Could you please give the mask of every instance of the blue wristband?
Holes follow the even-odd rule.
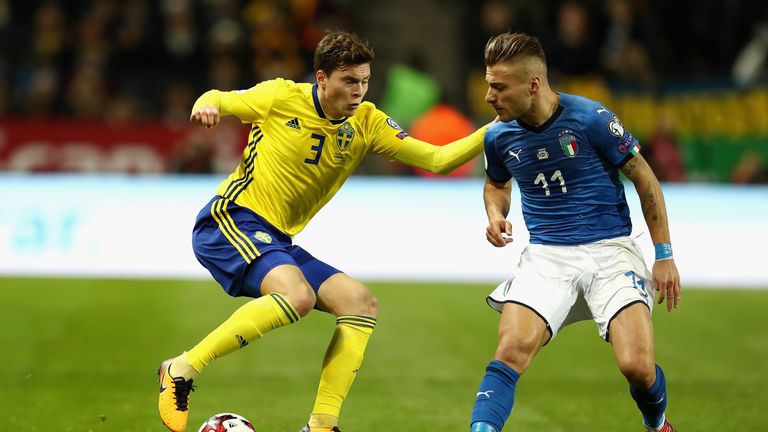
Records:
[[[673,254],[671,244],[667,243],[660,244],[655,244],[655,260],[665,260],[673,258]]]

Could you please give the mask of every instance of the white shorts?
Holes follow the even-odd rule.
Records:
[[[530,308],[544,320],[553,339],[561,328],[576,321],[592,319],[596,322],[601,338],[609,340],[608,328],[611,321],[620,311],[635,303],[644,303],[652,312],[654,293],[652,278],[643,260],[640,250],[630,237],[617,237],[584,245],[566,246],[531,244],[525,248],[511,278],[501,284],[488,296],[487,303],[501,313],[504,303],[515,303]]]

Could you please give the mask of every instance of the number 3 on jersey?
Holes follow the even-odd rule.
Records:
[[[540,172],[535,179],[533,184],[537,184],[541,183],[544,190],[546,196],[550,196],[550,191],[549,184],[544,174]],[[549,180],[552,182],[559,180],[560,185],[561,187],[562,193],[567,193],[567,188],[564,179],[560,170],[556,170],[550,178]]]
[[[317,144],[311,146],[311,150],[315,153],[313,158],[307,158],[303,161],[308,164],[318,165],[319,161],[321,157],[325,138],[325,136],[313,133],[311,136],[312,139],[317,140]]]

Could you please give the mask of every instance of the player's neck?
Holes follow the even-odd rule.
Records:
[[[334,112],[332,108],[332,104],[329,103],[326,96],[324,88],[318,86],[317,91],[318,100],[323,111],[326,117],[331,120],[337,120],[343,118],[344,116]]]
[[[559,94],[549,90],[542,94],[541,98],[534,103],[533,108],[527,116],[521,117],[522,122],[534,127],[539,127],[548,121],[555,113],[559,105],[560,98]]]

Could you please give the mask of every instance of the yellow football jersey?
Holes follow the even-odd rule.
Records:
[[[449,172],[481,152],[485,127],[465,138],[445,146],[434,146],[407,136],[395,122],[369,102],[363,102],[353,116],[339,120],[327,118],[319,102],[316,85],[280,79],[261,82],[248,90],[225,92],[214,90],[205,93],[196,102],[192,112],[204,105],[212,105],[218,108],[221,115],[233,115],[252,126],[242,159],[236,170],[218,186],[216,194],[254,211],[280,230],[292,236],[301,231],[309,221],[335,194],[367,154],[374,153],[420,168],[442,173]]]

